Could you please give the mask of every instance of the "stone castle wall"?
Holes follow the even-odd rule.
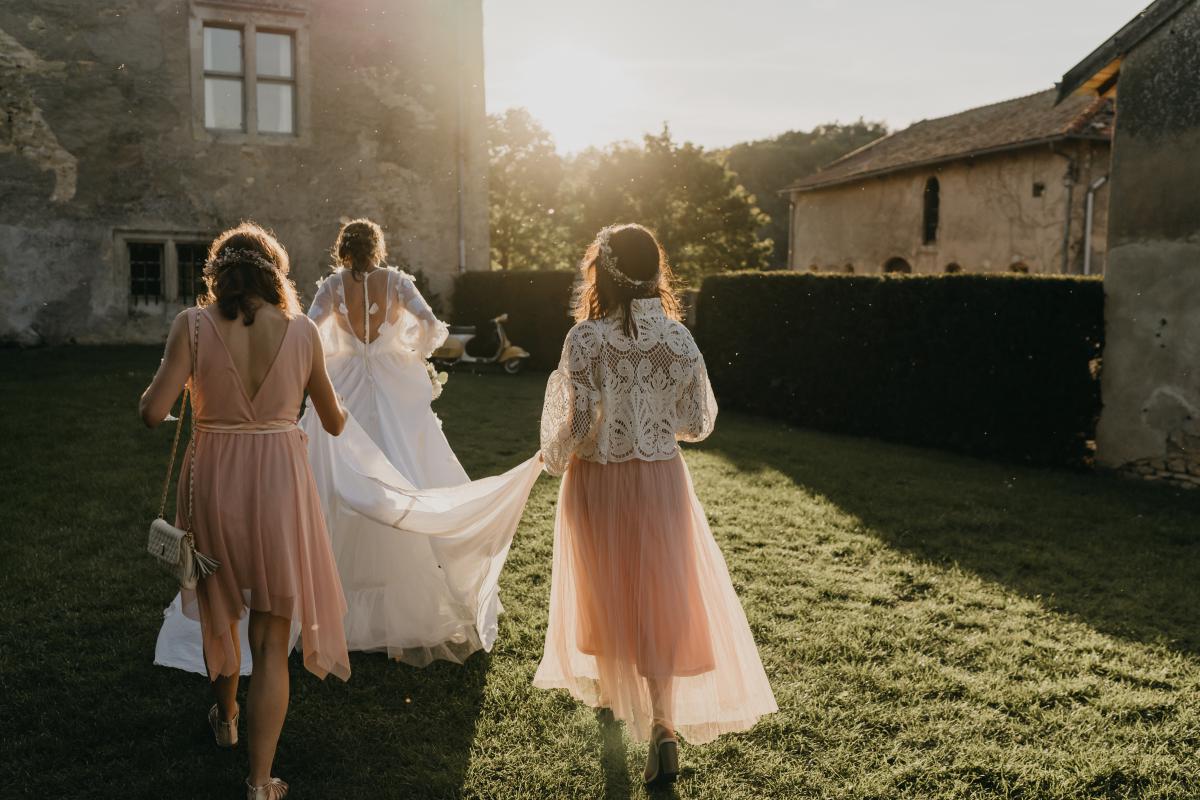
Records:
[[[275,230],[290,252],[296,283],[306,297],[329,263],[328,252],[341,218],[368,215],[385,226],[393,262],[426,272],[436,292],[447,295],[460,262],[460,223],[467,269],[488,268],[486,155],[480,0],[187,0],[98,0],[81,13],[80,4],[49,0],[0,5],[0,341],[39,342],[161,341],[181,303],[175,295],[144,303],[131,296],[128,242],[150,237],[201,243],[241,219],[252,218]],[[246,22],[295,34],[298,131],[294,136],[225,135],[204,130],[201,28],[205,21],[238,25]]]

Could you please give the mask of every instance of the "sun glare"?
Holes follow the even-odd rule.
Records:
[[[628,65],[598,49],[573,43],[558,43],[527,53],[521,60],[520,68],[513,71],[515,82],[520,84],[522,104],[552,132],[560,151],[577,151],[596,143],[632,138],[638,135],[639,128],[635,121],[636,110],[647,101],[644,86],[631,71]],[[513,87],[493,86],[489,90],[504,95]]]

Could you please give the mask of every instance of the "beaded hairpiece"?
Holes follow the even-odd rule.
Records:
[[[276,269],[276,265],[260,253],[247,249],[236,248],[225,250],[207,263],[206,269],[215,272],[236,263],[250,263],[262,270],[274,273]]]
[[[630,277],[620,270],[618,266],[618,258],[612,255],[610,239],[614,229],[610,226],[601,230],[597,237],[599,266],[604,269],[617,285],[632,290],[648,290],[656,287],[659,281],[658,273],[646,280],[636,280]]]

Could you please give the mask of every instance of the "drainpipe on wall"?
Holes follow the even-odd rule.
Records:
[[[1076,162],[1074,158],[1068,157],[1068,167],[1063,179],[1063,183],[1067,190],[1066,201],[1066,209],[1063,238],[1063,247],[1061,272],[1068,275],[1070,262],[1070,243],[1071,221],[1073,201],[1073,191],[1076,180]]]
[[[1095,193],[1107,183],[1109,176],[1104,174],[1089,186],[1086,196],[1086,217],[1084,263],[1083,274],[1091,275],[1092,247]]]
[[[464,273],[466,268],[465,211],[464,207],[465,185],[465,165],[463,124],[465,117],[464,105],[465,101],[463,49],[463,3],[459,1],[456,5],[455,26],[455,39],[457,90],[457,100],[455,130],[455,147],[457,194],[458,273]]]
[[[793,264],[795,229],[795,205],[794,196],[789,196],[789,223],[788,240],[787,261],[786,268],[790,270],[795,269],[794,262]]]

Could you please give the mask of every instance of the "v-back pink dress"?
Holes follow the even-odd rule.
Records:
[[[240,664],[230,626],[251,609],[284,617],[300,627],[305,668],[322,678],[331,673],[346,681],[351,671],[342,621],[347,609],[307,454],[305,434],[296,426],[310,372],[315,326],[302,315],[290,320],[275,359],[256,395],[250,398],[208,308],[189,310],[189,334],[198,326],[198,352],[191,381],[196,430],[194,460],[189,446],[178,490],[177,509],[188,508],[188,472],[194,464],[195,517],[193,526],[197,550],[222,562],[217,572],[201,580],[195,592],[183,591],[184,614],[200,620],[209,677],[237,675]]]

